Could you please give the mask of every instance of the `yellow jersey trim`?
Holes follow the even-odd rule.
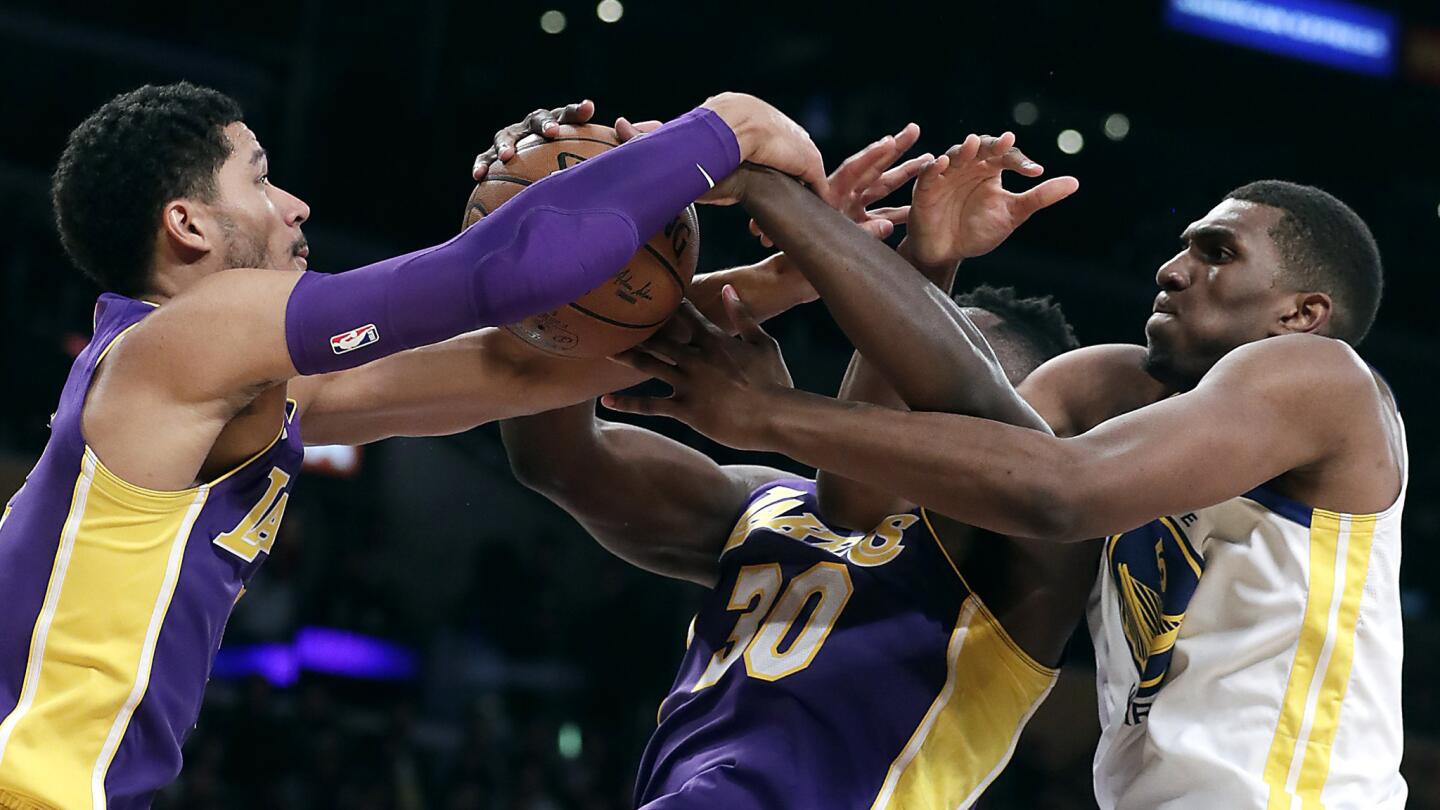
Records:
[[[974,598],[977,606],[994,625],[1000,638],[1020,660],[1042,675],[1052,676],[1058,674],[1059,669],[1045,666],[1025,651],[1013,639],[1000,621],[994,615],[970,586],[949,554],[930,520],[928,511],[921,507],[920,514],[932,539],[966,591],[968,598]]]
[[[98,356],[95,363],[95,368],[97,369],[106,356],[120,341],[124,337],[141,322],[137,322],[126,327],[114,336],[102,350]]]

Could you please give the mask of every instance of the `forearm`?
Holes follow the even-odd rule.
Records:
[[[734,135],[714,113],[698,109],[650,134],[535,183],[463,233],[441,245],[338,275],[305,273],[290,295],[286,313],[286,339],[294,366],[300,374],[324,373],[360,365],[398,351],[435,343],[484,326],[506,323],[561,305],[596,287],[621,269],[640,245],[709,188],[701,164],[716,178],[730,174],[740,159]]]
[[[1072,446],[1043,432],[976,418],[940,413],[901,412],[861,403],[848,403],[789,389],[775,393],[775,401],[754,409],[762,421],[756,433],[758,446],[749,448],[783,453],[797,461],[896,495],[970,525],[1013,536],[1068,540],[1073,523],[1074,483],[1079,460]]]
[[[1015,394],[983,336],[944,291],[910,266],[903,258],[869,236],[791,180],[766,172],[753,172],[746,178],[744,204],[764,231],[781,247],[809,280],[858,351],[893,385],[904,401],[917,410],[956,410],[1013,420],[1033,417]]]

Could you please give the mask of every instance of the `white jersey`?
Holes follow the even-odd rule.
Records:
[[[1314,509],[1262,488],[1206,509],[1165,518],[1108,539],[1099,578],[1090,600],[1089,623],[1097,654],[1101,736],[1094,772],[1097,801],[1104,810],[1303,810],[1400,809],[1408,792],[1399,770],[1402,751],[1401,689],[1402,629],[1399,593],[1400,531],[1404,486],[1394,504],[1379,514],[1349,515]]]

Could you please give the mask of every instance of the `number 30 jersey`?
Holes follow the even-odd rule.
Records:
[[[920,512],[893,515],[867,535],[831,528],[819,519],[813,481],[787,478],[755,490],[722,550],[719,582],[698,611],[678,677],[660,709],[658,726],[643,755],[635,803],[651,810],[678,808],[962,808],[971,805],[1009,759],[1019,732],[1054,683],[1056,673],[1023,654],[960,577]]]

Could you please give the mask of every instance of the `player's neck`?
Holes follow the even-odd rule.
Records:
[[[144,288],[132,297],[158,304],[163,304],[181,293],[201,280],[226,268],[218,261],[208,257],[195,262],[159,261],[153,269]]]

